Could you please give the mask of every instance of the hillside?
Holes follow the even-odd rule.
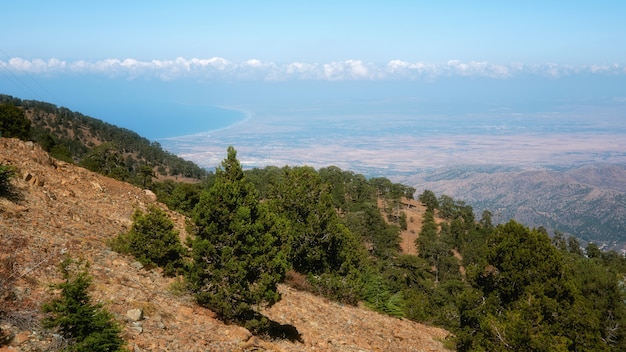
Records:
[[[29,100],[23,100],[6,95],[0,94],[0,104],[6,104],[17,107],[31,124],[28,139],[35,141],[53,156],[58,159],[79,164],[89,169],[111,177],[138,185],[145,185],[146,177],[151,175],[160,179],[166,178],[187,179],[195,181],[206,176],[208,172],[193,163],[164,150],[159,143],[150,141],[134,132],[56,105],[44,102]]]
[[[423,203],[417,200],[401,197],[401,207],[399,211],[405,214],[407,219],[407,228],[400,231],[400,249],[402,254],[417,255],[418,253],[415,242],[418,237],[422,227],[424,215],[427,209]],[[385,212],[384,200],[378,198],[378,207],[383,214],[387,215]],[[438,224],[446,220],[439,217],[437,213],[435,219]]]
[[[626,249],[626,169],[624,165],[608,164],[591,164],[583,166],[557,169],[540,168],[530,169],[522,169],[518,167],[453,167],[418,173],[409,177],[404,177],[399,181],[413,186],[419,191],[429,189],[438,194],[445,194],[457,199],[463,199],[473,206],[476,214],[481,214],[483,210],[490,210],[494,215],[494,221],[502,223],[514,219],[533,227],[544,227],[551,233],[556,230],[580,238],[583,242],[592,241],[606,248],[618,250]]]
[[[9,336],[14,335],[9,347],[2,347],[0,351],[35,351],[53,347],[56,342],[54,335],[42,331],[39,326],[39,305],[51,297],[50,284],[60,280],[57,266],[65,253],[75,258],[84,258],[91,263],[90,272],[94,277],[92,296],[108,309],[124,327],[123,336],[133,351],[265,351],[444,351],[442,341],[449,334],[444,330],[375,313],[365,308],[345,306],[285,286],[281,287],[283,300],[264,312],[268,317],[286,326],[296,327],[302,341],[279,340],[266,341],[253,337],[244,328],[221,323],[210,310],[197,306],[190,297],[176,290],[176,279],[164,278],[157,269],[144,268],[132,259],[109,250],[104,242],[129,228],[133,211],[137,208],[144,209],[151,204],[167,209],[157,202],[153,193],[52,158],[38,146],[32,143],[3,138],[0,142],[0,162],[16,166],[20,176],[14,180],[14,193],[10,200],[0,198],[1,263],[3,272],[9,274],[0,293],[5,309],[0,318],[0,329]],[[167,211],[183,237],[185,219],[182,215]],[[141,308],[145,316],[144,320],[134,321],[127,317],[127,310]]]

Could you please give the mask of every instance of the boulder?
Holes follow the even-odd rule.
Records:
[[[127,317],[132,321],[141,321],[143,318],[143,310],[141,309],[135,308],[133,309],[129,309],[126,314]]]

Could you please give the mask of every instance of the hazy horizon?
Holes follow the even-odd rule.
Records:
[[[49,102],[132,130],[152,140],[161,141],[166,148],[209,168],[222,158],[228,144],[236,146],[250,167],[273,163],[342,165],[368,170],[399,170],[469,163],[521,163],[539,165],[600,161],[623,162],[626,109],[626,46],[620,45],[626,32],[626,3],[611,1],[571,1],[564,5],[534,1],[515,3],[497,1],[436,3],[413,1],[386,3],[328,2],[305,3],[244,1],[232,3],[190,2],[174,5],[167,2],[126,2],[88,3],[72,1],[55,2],[35,0],[6,4],[0,30],[10,34],[0,45],[0,94]]]

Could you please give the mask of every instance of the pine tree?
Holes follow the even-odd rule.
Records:
[[[231,146],[221,168],[217,169],[215,182],[208,192],[203,193],[193,212],[193,217],[199,232],[190,242],[192,249],[193,262],[188,273],[188,280],[199,303],[215,311],[224,321],[244,323],[250,327],[259,322],[252,321],[259,315],[254,310],[260,305],[272,305],[281,299],[276,285],[284,279],[287,263],[281,240],[282,234],[285,230],[285,224],[280,221],[260,203],[254,186],[244,178],[244,174],[237,158],[235,149]]]
[[[480,264],[468,268],[468,280],[475,290],[466,292],[461,300],[461,327],[457,347],[459,351],[479,350],[570,351],[603,351],[610,350],[607,339],[603,339],[600,331],[601,321],[593,312],[594,308],[581,293],[572,272],[568,270],[563,252],[553,246],[547,234],[524,226],[512,220],[505,224],[497,226],[494,232],[488,236],[485,253]]]
[[[65,351],[87,352],[126,351],[124,340],[120,337],[121,329],[119,325],[113,321],[112,315],[99,304],[93,304],[87,291],[91,283],[92,279],[82,262],[77,263],[68,258],[61,263],[61,269],[65,282],[53,286],[61,291],[61,295],[50,302],[43,304],[43,312],[50,314],[42,321],[45,328],[57,328],[60,334],[71,342]],[[71,270],[73,263],[79,267],[78,273]]]

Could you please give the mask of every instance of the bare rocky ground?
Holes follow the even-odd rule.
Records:
[[[13,181],[14,193],[10,199],[0,198],[0,272],[2,276],[0,291],[0,330],[0,351],[38,351],[53,350],[60,343],[57,336],[40,328],[39,324],[41,303],[50,299],[54,293],[50,285],[60,280],[58,265],[66,253],[74,258],[82,258],[91,263],[90,273],[94,278],[91,294],[94,300],[103,304],[124,328],[123,335],[131,351],[444,351],[443,342],[449,333],[444,330],[375,313],[365,308],[342,305],[281,285],[283,300],[263,313],[280,324],[296,327],[300,339],[266,340],[253,336],[245,328],[221,323],[211,311],[195,304],[192,298],[180,290],[180,282],[174,278],[164,278],[157,269],[144,268],[131,258],[117,254],[107,247],[106,241],[129,228],[134,209],[144,209],[151,203],[167,209],[156,201],[154,195],[128,184],[103,177],[78,167],[52,159],[36,145],[12,139],[0,139],[0,163],[15,165],[19,170],[19,176]],[[185,217],[168,211],[184,238]],[[128,317],[131,309],[141,309],[143,318]]]

